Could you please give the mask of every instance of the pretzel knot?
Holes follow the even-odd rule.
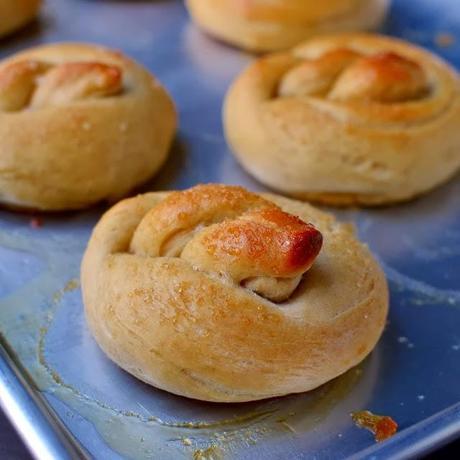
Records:
[[[22,110],[26,108],[37,109],[49,106],[60,106],[75,101],[87,99],[105,97],[117,94],[122,91],[122,71],[118,66],[95,62],[69,62],[61,64],[53,64],[35,60],[23,60],[0,67],[0,111],[10,112]]]
[[[290,297],[300,282],[303,274],[311,267],[322,246],[322,235],[315,227],[284,211],[274,204],[239,187],[212,185],[202,185],[182,192],[174,192],[148,212],[138,226],[132,238],[130,250],[137,255],[148,257],[179,257],[189,262],[195,269],[215,275],[223,279],[240,285],[274,302],[281,302]]]
[[[340,48],[328,52],[315,59],[304,60],[299,64],[290,69],[283,77],[280,83],[278,93],[281,97],[296,96],[313,96],[322,97],[334,101],[366,101],[384,103],[394,103],[420,99],[426,96],[430,91],[430,86],[427,76],[419,64],[394,52],[381,52],[367,56],[347,48]]]

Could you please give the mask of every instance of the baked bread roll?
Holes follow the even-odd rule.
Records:
[[[114,362],[144,382],[176,394],[207,401],[234,402],[255,400],[310,390],[341,374],[361,361],[374,347],[384,327],[388,305],[388,293],[384,275],[364,245],[357,241],[349,226],[338,224],[332,216],[303,203],[273,195],[259,196],[239,187],[216,185],[201,185],[183,192],[145,194],[120,202],[105,214],[94,230],[83,259],[81,272],[82,290],[88,324],[99,345]]]
[[[41,4],[41,0],[0,0],[0,37],[10,33],[25,25],[33,19],[37,14]]]
[[[0,63],[0,202],[13,207],[53,210],[76,209],[104,200],[114,200],[128,193],[131,189],[147,180],[164,162],[175,131],[176,117],[173,104],[169,96],[152,75],[140,65],[117,52],[97,46],[82,44],[55,44],[34,48],[10,57]]]
[[[460,162],[460,112],[459,79],[457,73],[444,62],[429,52],[403,41],[382,36],[349,34],[314,39],[288,52],[269,56],[256,61],[234,82],[226,97],[224,116],[226,137],[241,164],[262,183],[289,195],[336,205],[376,205],[406,200],[427,191],[449,179],[458,169]]]
[[[383,20],[390,0],[330,0],[326,1],[298,0],[186,0],[186,4],[193,19],[207,32],[229,43],[251,51],[273,51],[289,48],[310,37],[321,33],[340,32],[375,29]]]

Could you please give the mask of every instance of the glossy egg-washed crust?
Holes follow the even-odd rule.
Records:
[[[346,34],[313,39],[285,53],[275,54],[259,59],[238,77],[227,94],[224,111],[226,137],[242,165],[259,180],[277,190],[297,197],[337,205],[379,205],[406,200],[425,192],[449,179],[460,167],[460,88],[458,74],[443,61],[427,51],[403,41],[378,35],[360,34]]]
[[[147,180],[164,163],[176,128],[176,115],[172,100],[156,79],[144,68],[119,52],[94,45],[63,43],[36,47],[12,56],[0,62],[0,202],[11,207],[50,210],[76,209],[104,200],[115,200],[125,195],[134,187]]]
[[[11,33],[22,27],[32,20],[37,14],[41,4],[41,0],[0,0],[0,37]]]
[[[123,368],[145,382],[173,393],[203,400],[227,402],[248,401],[310,390],[341,374],[361,361],[374,347],[384,328],[388,306],[388,292],[384,275],[367,248],[356,239],[350,226],[338,224],[333,217],[307,204],[273,195],[255,195],[237,187],[207,185],[180,192],[150,193],[122,201],[107,212],[96,226],[84,256],[81,269],[82,290],[87,320],[94,337],[108,356]]]
[[[369,30],[376,28],[383,21],[388,5],[388,0],[329,0],[325,1],[303,0],[276,0],[272,1],[262,0],[187,0],[186,4],[193,19],[205,30],[211,34],[227,42],[245,49],[261,52],[287,49],[312,36],[324,33]]]

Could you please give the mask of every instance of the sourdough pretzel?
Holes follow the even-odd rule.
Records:
[[[187,0],[186,4],[192,17],[204,30],[229,43],[253,51],[273,51],[289,48],[312,36],[324,33],[366,30],[374,29],[382,22],[388,6],[389,0],[329,0],[325,1],[303,0]]]
[[[373,205],[407,200],[446,181],[457,171],[460,164],[460,103],[458,74],[445,63],[428,52],[402,41],[381,36],[352,34],[326,37],[311,40],[287,53],[274,55],[258,60],[235,81],[226,98],[224,120],[227,138],[241,164],[260,181],[280,191],[297,197],[340,205],[356,204]]]
[[[92,45],[76,44],[59,44],[39,47],[18,54],[0,63],[0,201],[8,206],[49,210],[56,210],[80,208],[105,199],[114,200],[126,194],[134,187],[147,180],[164,163],[175,128],[176,120],[173,104],[167,93],[146,70],[120,53]]]
[[[230,402],[254,400],[310,390],[339,375],[358,363],[373,349],[384,327],[388,304],[388,294],[384,276],[366,248],[356,240],[349,228],[336,223],[332,217],[306,204],[271,195],[259,196],[238,187],[218,185],[201,185],[186,191],[167,193],[150,193],[120,202],[105,214],[94,230],[82,262],[82,290],[87,320],[94,337],[108,356],[123,368],[145,382],[173,393],[203,400]]]
[[[41,4],[41,0],[0,0],[0,37],[8,34],[22,27],[32,20],[36,16]]]

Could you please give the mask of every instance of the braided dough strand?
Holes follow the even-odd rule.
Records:
[[[415,62],[394,52],[382,52],[366,56],[346,48],[341,48],[327,52],[318,58],[305,61],[292,69],[282,78],[278,94],[283,97],[290,96],[322,96],[334,101],[364,101],[384,103],[393,103],[419,99],[427,96],[430,91],[430,84],[421,66]]]

